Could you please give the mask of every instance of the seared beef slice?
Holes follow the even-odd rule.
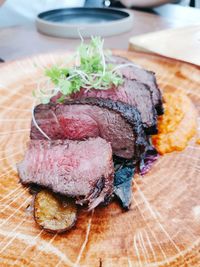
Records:
[[[133,65],[120,68],[120,72],[121,72],[123,76],[130,80],[136,79],[139,82],[146,84],[151,92],[154,105],[156,109],[158,115],[162,115],[163,114],[163,110],[162,97],[161,92],[157,84],[155,74],[154,72],[146,70],[136,65],[131,61],[126,58],[124,58],[120,56],[113,56],[109,58],[108,63],[117,64],[115,65],[125,64],[129,63],[127,64],[133,63],[131,64]]]
[[[81,91],[71,96],[75,99],[80,99],[86,97],[96,97],[100,98],[111,99],[114,101],[120,101],[124,103],[128,104],[138,109],[141,115],[141,119],[144,127],[147,133],[152,134],[157,133],[157,120],[155,108],[152,99],[152,95],[147,85],[143,84],[136,80],[132,80],[125,78],[123,84],[117,87],[118,88],[113,87],[109,89],[105,90],[98,90],[94,89],[90,90],[86,90],[82,88]]]
[[[135,157],[139,160],[142,154],[148,146],[148,142],[142,126],[140,114],[135,108],[126,104],[106,99],[94,98],[90,98],[86,99],[70,101],[67,101],[63,104],[58,104],[52,103],[45,105],[38,105],[34,111],[36,121],[38,125],[50,139],[61,139],[84,140],[90,137],[101,137],[110,142],[114,153],[117,156],[129,159]],[[45,137],[38,129],[32,120],[31,131],[31,139],[45,139]]]
[[[55,192],[78,198],[80,203],[85,203],[89,204],[90,208],[94,208],[112,194],[113,190],[113,175],[112,150],[110,144],[100,138],[96,138],[83,141],[61,140],[54,141],[44,140],[32,140],[29,145],[28,151],[26,152],[24,160],[18,164],[19,175],[22,183],[27,184],[33,183],[50,188]]]

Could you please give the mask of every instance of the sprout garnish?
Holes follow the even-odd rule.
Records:
[[[114,65],[106,63],[105,56],[103,48],[104,41],[99,37],[92,37],[90,43],[86,44],[82,41],[76,52],[74,56],[75,65],[71,67],[65,67],[53,66],[50,68],[46,69],[45,74],[50,80],[53,84],[53,86],[47,86],[47,88],[37,89],[34,94],[41,102],[45,104],[49,102],[50,98],[57,94],[59,92],[61,93],[61,97],[57,102],[63,102],[66,97],[74,93],[78,92],[82,88],[88,90],[92,89],[105,90],[110,89],[112,85],[117,86],[123,83],[123,79],[121,74],[117,70]]]

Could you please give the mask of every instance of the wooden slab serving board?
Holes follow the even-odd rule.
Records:
[[[185,61],[191,63],[196,64],[200,66],[200,25],[193,25],[193,26],[159,31],[133,37],[129,41],[129,49],[138,51],[149,52],[161,55],[168,57]]]
[[[32,91],[36,86],[38,82],[43,82],[43,74],[45,66],[61,62],[68,57],[68,53],[57,53],[37,56],[14,62],[5,64],[0,67],[0,164],[1,168],[0,179],[0,266],[33,266],[42,267],[46,266],[59,267],[63,266],[98,267],[112,267],[173,266],[200,266],[200,146],[193,141],[183,152],[176,152],[160,157],[148,174],[143,177],[138,175],[134,180],[132,206],[130,212],[123,212],[118,204],[113,201],[109,206],[95,209],[94,214],[80,211],[76,227],[68,233],[61,235],[55,235],[49,234],[38,228],[34,221],[31,212],[26,208],[32,203],[32,198],[27,189],[23,188],[18,181],[18,176],[16,172],[16,163],[22,159],[29,136],[31,109],[33,104]],[[195,66],[164,58],[145,54],[115,51],[115,53],[125,56],[146,68],[156,72],[159,84],[163,91],[169,89],[173,93],[174,88],[184,91],[189,95],[200,113],[200,69]]]

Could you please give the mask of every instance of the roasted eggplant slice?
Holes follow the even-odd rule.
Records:
[[[43,190],[36,194],[34,204],[34,215],[36,223],[42,228],[47,231],[53,233],[62,233],[68,230],[73,227],[76,221],[77,215],[77,208],[73,200],[65,197],[61,197],[46,190]]]

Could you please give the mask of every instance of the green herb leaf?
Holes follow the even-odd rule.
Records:
[[[106,64],[105,59],[105,55],[103,50],[103,46],[104,42],[100,37],[92,37],[89,44],[82,42],[78,48],[75,56],[76,60],[79,64],[72,67],[65,67],[53,66],[45,70],[45,75],[50,78],[51,82],[55,85],[55,90],[46,90],[46,92],[40,89],[39,92],[39,97],[43,103],[48,101],[51,97],[59,92],[62,93],[62,97],[57,101],[62,103],[65,98],[73,93],[80,91],[81,87],[89,89],[99,89],[106,90],[113,86],[117,86],[123,83],[123,79],[120,74],[115,71],[113,64]],[[109,55],[108,51],[105,52]]]
[[[60,68],[56,66],[51,67],[50,69],[46,69],[45,73],[47,77],[48,76],[51,79],[53,83],[57,85],[59,82],[59,80],[65,78],[69,73],[68,68],[64,69],[65,68]]]
[[[60,89],[60,92],[64,95],[69,95],[71,92],[71,82],[68,80],[60,79],[58,84]]]

